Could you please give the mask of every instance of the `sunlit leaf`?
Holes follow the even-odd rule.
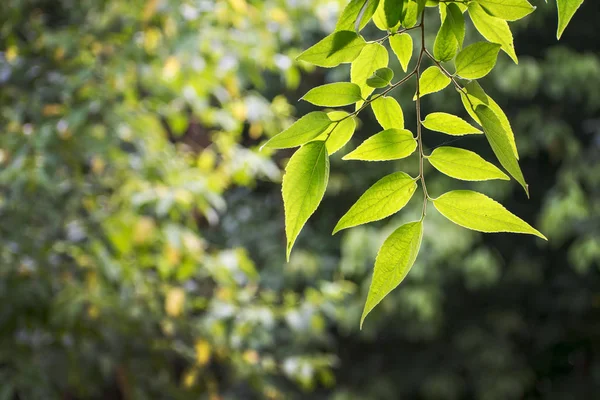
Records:
[[[378,181],[368,189],[339,221],[333,231],[333,234],[343,229],[383,219],[397,212],[407,204],[417,188],[416,180],[403,172],[397,172],[386,176]]]
[[[482,124],[484,132],[496,156],[502,165],[521,185],[524,189],[527,195],[529,196],[528,188],[517,160],[512,149],[507,133],[494,112],[487,105],[480,105],[476,107],[475,112]]]
[[[351,69],[351,82],[356,83],[361,89],[361,96],[366,99],[375,89],[367,85],[367,79],[373,75],[378,69],[387,67],[389,58],[388,53],[384,46],[377,43],[370,43],[363,49],[358,58],[352,62]],[[363,102],[359,101],[356,106],[357,108],[361,106]]]
[[[383,129],[389,129],[393,128],[400,129],[404,129],[404,119],[403,112],[400,105],[394,98],[386,96],[380,96],[371,103],[371,107],[378,122]]]
[[[316,87],[307,92],[302,98],[304,100],[319,106],[334,107],[347,105],[355,103],[361,100],[361,89],[357,84],[346,82],[337,82]]]
[[[447,76],[436,66],[431,66],[421,73],[419,84],[419,92],[421,97],[431,93],[437,92],[442,90],[450,84],[451,79]],[[413,100],[416,100],[416,93]]]
[[[354,31],[336,31],[302,53],[297,58],[298,60],[308,62],[321,67],[334,67],[342,63],[349,63],[355,60],[359,55],[366,43],[364,39]]]
[[[342,158],[345,160],[382,161],[400,159],[406,157],[413,153],[417,146],[416,141],[410,131],[403,129],[388,129],[374,135],[366,140],[353,151]]]
[[[482,42],[478,42],[470,45],[463,49],[456,57],[455,63],[456,67],[456,74],[466,79],[478,79],[483,77],[491,71],[495,65],[496,61],[501,45],[494,43]]]
[[[461,118],[450,114],[439,112],[433,112],[435,113],[428,114],[423,122],[422,121],[423,126],[430,130],[445,133],[451,135],[482,134],[480,133],[484,133]]]
[[[314,139],[327,129],[327,128],[332,122],[325,112],[316,111],[308,114],[302,117],[293,124],[287,129],[272,138],[262,146],[276,149],[289,148],[299,146]]]
[[[509,180],[509,177],[494,165],[486,161],[474,152],[458,148],[450,147],[437,147],[427,159],[437,170],[453,178],[468,181],[480,181],[496,179]]]
[[[404,72],[406,72],[413,52],[413,41],[411,36],[406,33],[401,33],[403,34],[391,36],[389,39],[389,42],[392,49],[399,61]]]
[[[348,112],[338,111],[332,111],[327,114],[330,119],[334,122],[319,136],[315,140],[326,141],[326,146],[329,154],[332,155],[344,146],[351,138],[356,128],[356,121],[354,117],[348,117]]]
[[[558,14],[558,20],[557,39],[560,39],[564,31],[577,10],[583,3],[584,0],[557,0]]]
[[[466,228],[486,233],[507,232],[531,234],[547,240],[545,236],[518,217],[506,210],[501,204],[490,198],[480,193],[466,190],[456,190],[444,194],[438,198],[433,200],[435,208],[443,215],[451,221]]]
[[[478,3],[493,16],[509,21],[513,21],[518,20],[532,13],[536,9],[526,0],[474,0]]]
[[[293,246],[298,235],[304,225],[317,208],[324,195],[329,175],[329,159],[324,141],[317,141],[308,143],[295,152],[288,162],[283,179],[282,189],[285,215],[285,226],[287,241],[287,249],[286,254],[288,261]]]
[[[475,2],[470,2],[468,10],[472,21],[476,28],[484,38],[491,42],[500,44],[503,51],[507,53],[515,63],[518,63],[518,59],[514,48],[513,37],[507,22],[499,18],[490,15]]]
[[[422,221],[416,221],[403,225],[391,234],[385,241],[380,249],[376,258],[373,276],[364,308],[361,318],[360,327],[361,327],[367,315],[394,289],[400,284],[407,275],[415,261],[421,244],[423,229]]]
[[[361,19],[357,30],[362,30],[370,20],[378,6],[380,0],[351,0],[344,9],[340,16],[335,28],[337,31],[348,30],[356,30],[356,23],[359,17]]]

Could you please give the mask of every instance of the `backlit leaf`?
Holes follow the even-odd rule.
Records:
[[[433,200],[435,208],[443,215],[451,221],[463,227],[477,231],[489,233],[504,232],[531,234],[547,240],[545,236],[518,217],[506,210],[501,204],[490,198],[480,193],[466,190],[456,190],[444,194],[438,198]]]
[[[353,61],[351,67],[351,82],[356,83],[361,89],[361,96],[366,99],[375,89],[367,85],[367,79],[373,75],[378,69],[387,67],[389,58],[387,50],[381,44],[375,43],[371,43],[364,47],[357,59]],[[356,106],[357,108],[361,106],[363,102],[359,101]]]
[[[435,113],[428,114],[422,123],[424,127],[430,130],[445,133],[451,135],[482,134],[480,133],[484,133],[461,118],[450,114],[439,112],[433,112]]]
[[[482,124],[484,132],[493,151],[504,168],[519,182],[526,192],[527,196],[529,196],[528,188],[517,160],[512,149],[507,133],[495,113],[487,105],[480,105],[476,107],[475,112]]]
[[[584,0],[557,0],[558,14],[558,19],[557,40],[561,37],[568,24],[579,7],[580,7]]]
[[[348,112],[338,111],[332,111],[327,114],[330,119],[334,122],[320,135],[315,140],[326,141],[327,152],[332,155],[345,145],[351,138],[356,128],[356,121],[354,117],[348,117]]]
[[[368,189],[339,221],[334,229],[333,234],[343,229],[383,219],[397,212],[407,204],[417,188],[416,180],[403,172],[397,172],[386,176],[378,181]]]
[[[427,159],[437,170],[453,178],[468,181],[481,181],[494,179],[509,180],[509,177],[494,165],[486,161],[474,152],[458,148],[450,147],[437,147]]]
[[[419,92],[421,97],[431,93],[437,92],[442,90],[450,84],[451,79],[447,76],[436,66],[430,66],[421,74],[419,82]],[[413,99],[416,100],[416,93]]]
[[[361,89],[357,84],[346,82],[337,82],[316,87],[307,92],[302,98],[302,99],[318,106],[333,107],[348,105],[361,100]]]
[[[360,16],[360,22],[357,30],[363,29],[370,20],[378,6],[380,0],[351,0],[344,9],[339,18],[335,30],[339,31],[344,30],[356,30],[356,21]]]
[[[479,4],[493,16],[509,21],[513,21],[518,20],[532,13],[536,9],[526,0],[475,0]]]
[[[276,149],[289,148],[299,146],[314,139],[327,129],[327,128],[332,122],[325,112],[316,111],[308,114],[302,117],[293,124],[287,129],[273,137],[262,146]]]
[[[373,276],[366,302],[361,318],[360,324],[361,328],[366,317],[383,299],[387,295],[400,284],[406,276],[415,262],[421,243],[423,231],[423,226],[422,221],[414,221],[401,226],[387,238],[380,249],[376,258]]]
[[[466,79],[478,79],[483,77],[491,71],[495,65],[501,45],[494,43],[482,42],[478,42],[470,45],[463,49],[456,57],[455,63],[456,67],[456,74]]]
[[[377,120],[383,129],[389,129],[393,128],[400,129],[404,129],[404,121],[403,112],[400,105],[394,98],[386,96],[380,96],[371,103],[371,107]]]
[[[411,36],[405,32],[401,34],[392,36],[388,39],[392,50],[395,54],[399,61],[404,72],[406,72],[413,52],[413,41]]]
[[[299,233],[309,218],[317,208],[324,195],[329,175],[329,159],[324,141],[308,143],[295,152],[288,162],[283,179],[282,189],[285,215],[285,226],[287,241],[287,249],[286,254],[288,261],[292,248]]]
[[[436,36],[433,49],[433,53],[435,58],[440,61],[449,61],[455,56],[459,46],[456,36],[452,28],[452,21],[446,16]]]
[[[468,10],[472,21],[476,28],[484,38],[493,43],[497,43],[501,45],[502,50],[508,54],[514,62],[518,64],[518,59],[515,52],[512,34],[507,22],[499,18],[490,15],[475,2],[470,2]]]
[[[337,31],[326,37],[302,53],[297,58],[298,60],[308,62],[315,65],[323,67],[335,67],[342,63],[349,63],[355,60],[359,55],[361,51],[366,45],[365,40],[355,32],[347,31]]]
[[[345,160],[384,161],[405,158],[414,152],[418,144],[410,131],[403,129],[388,129],[374,135],[366,140],[353,151],[342,158]]]

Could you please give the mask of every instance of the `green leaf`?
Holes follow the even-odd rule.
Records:
[[[391,36],[389,39],[390,46],[393,51],[398,59],[404,72],[406,72],[413,52],[413,41],[411,36],[406,33],[401,33],[403,34]]]
[[[416,180],[403,172],[397,172],[386,176],[378,181],[368,189],[339,221],[335,227],[333,233],[334,234],[341,230],[355,226],[383,219],[397,212],[405,206],[411,198],[417,188]]]
[[[507,53],[516,64],[518,64],[518,59],[515,52],[512,34],[507,22],[499,18],[494,17],[490,15],[475,2],[471,2],[468,8],[471,19],[476,28],[484,38],[491,42],[500,44],[503,51]]]
[[[501,46],[500,44],[484,42],[478,42],[468,46],[458,54],[455,61],[456,69],[456,74],[466,79],[478,79],[483,77],[491,71],[495,65]]]
[[[463,13],[457,4],[453,3],[448,3],[446,9],[446,14],[445,19],[449,21],[451,29],[459,45],[459,49],[463,47],[464,40],[466,31],[465,26],[465,22],[464,18]]]
[[[425,95],[440,91],[449,85],[452,80],[444,74],[437,66],[429,66],[421,75],[419,81],[419,93],[421,97],[425,96]],[[416,93],[413,100],[416,100]]]
[[[329,175],[329,162],[325,142],[319,141],[306,144],[296,151],[287,164],[283,179],[282,188],[285,216],[285,226],[287,241],[287,249],[286,256],[288,261],[294,243],[299,233],[304,225],[317,208],[324,195]]]
[[[362,30],[372,17],[379,4],[379,0],[351,0],[344,9],[338,20],[335,30],[337,31],[348,30]],[[356,29],[356,21],[360,18],[358,29]]]
[[[519,182],[526,192],[527,196],[529,196],[528,188],[510,143],[507,133],[495,113],[487,105],[477,105],[475,112],[482,124],[483,130],[494,153],[504,168]]]
[[[433,49],[433,53],[435,58],[440,61],[448,61],[455,57],[459,44],[452,28],[452,21],[446,16],[436,36]]]
[[[392,28],[398,25],[401,16],[403,12],[403,7],[406,1],[400,0],[384,0],[384,10],[386,21],[386,25],[388,28]]]
[[[515,156],[518,161],[519,157],[513,131],[509,121],[506,115],[497,103],[489,96],[482,89],[478,82],[472,81],[465,86],[464,88],[467,94],[461,91],[461,99],[465,108],[472,118],[481,125],[481,123],[474,111],[474,107],[480,104],[487,105],[496,115],[500,121],[507,135]]]
[[[509,180],[510,178],[494,165],[486,161],[474,152],[458,148],[450,147],[437,147],[427,159],[437,170],[453,178],[468,181],[480,181],[496,179]]]
[[[351,82],[355,83],[361,87],[361,95],[365,100],[375,89],[366,84],[368,78],[372,76],[378,69],[387,67],[389,58],[387,50],[381,44],[375,43],[371,43],[364,47],[364,48],[358,57],[352,62],[351,69]],[[364,103],[360,100],[356,105],[357,109]]]
[[[557,39],[560,39],[564,31],[577,10],[580,7],[584,0],[557,0],[558,14],[558,20]]]
[[[435,208],[443,215],[451,221],[463,227],[474,230],[488,233],[507,232],[531,234],[547,240],[545,236],[518,217],[506,210],[501,204],[490,198],[480,193],[466,190],[456,190],[444,194],[438,198],[433,200]]]
[[[414,221],[401,226],[387,238],[380,249],[376,258],[373,276],[366,302],[362,315],[360,325],[361,329],[366,316],[394,289],[400,284],[407,275],[415,261],[421,244],[423,229],[422,221]]]
[[[384,161],[405,158],[414,152],[418,144],[410,131],[403,129],[388,129],[374,135],[366,140],[353,151],[342,158],[344,160]]]
[[[532,13],[536,9],[526,0],[476,0],[482,7],[492,15],[501,19],[509,21],[516,21]]]
[[[372,76],[368,78],[366,82],[369,87],[376,88],[382,88],[388,86],[390,82],[394,75],[393,71],[389,68],[386,67],[376,70]]]
[[[302,97],[302,99],[316,105],[321,106],[332,107],[343,106],[355,103],[358,101],[362,100],[361,93],[361,89],[357,84],[346,82],[341,82],[337,83],[332,83],[313,88]]]
[[[440,112],[435,112],[426,116],[425,120],[421,122],[424,127],[432,131],[440,132],[451,135],[457,135],[457,136],[469,134],[482,134],[483,132],[459,117],[454,115]]]
[[[327,129],[327,128],[332,122],[325,112],[315,111],[308,114],[302,117],[293,124],[287,129],[275,136],[265,143],[262,147],[267,147],[275,149],[289,148],[299,146],[310,141],[318,136]]]
[[[377,120],[383,129],[392,129],[390,128],[400,129],[404,129],[404,121],[403,112],[400,105],[394,98],[385,96],[380,96],[371,103],[371,107]]]
[[[403,14],[401,18],[401,22],[402,26],[406,28],[410,28],[416,25],[421,14],[425,6],[426,0],[411,0],[406,2],[404,9]]]
[[[354,31],[337,31],[323,39],[299,55],[296,60],[308,62],[315,65],[323,67],[335,67],[342,63],[349,63],[355,60],[359,55],[366,43],[364,39]]]
[[[356,128],[356,121],[354,117],[348,117],[349,113],[342,111],[332,111],[327,114],[330,119],[334,122],[318,137],[314,140],[326,141],[326,146],[329,154],[332,155],[345,145],[351,138]]]

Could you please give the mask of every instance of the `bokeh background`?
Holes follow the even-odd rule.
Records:
[[[323,203],[301,234],[290,262],[286,264],[280,172],[292,151],[260,152],[258,146],[312,107],[296,100],[315,85],[348,79],[348,65],[327,71],[295,62],[295,55],[332,31],[344,0],[1,0],[0,5],[0,400],[78,399],[349,399],[594,399],[600,394],[600,75],[599,2],[586,0],[559,43],[556,39],[556,5],[537,0],[538,11],[513,25],[520,63],[517,67],[502,53],[495,71],[481,82],[511,118],[531,194],[529,201],[515,182],[460,183],[427,169],[428,186],[434,196],[453,188],[470,187],[494,197],[549,237],[547,243],[533,237],[507,234],[482,235],[453,225],[429,208],[420,257],[405,282],[370,315],[361,332],[358,325],[378,246],[394,228],[420,214],[419,195],[396,217],[331,236],[333,225],[365,189],[385,174],[400,169],[416,175],[415,159],[380,163],[341,162],[344,150],[332,157],[331,181]],[[424,100],[425,112],[444,111],[465,115],[456,92],[449,90]],[[379,128],[368,110],[348,150]],[[407,122],[415,119],[410,85],[394,93],[403,106]],[[452,143],[494,158],[484,139],[465,138]],[[448,141],[448,137],[427,131],[424,144],[430,149]],[[364,35],[373,38],[382,36],[370,24]],[[480,40],[468,24],[468,41]],[[431,9],[430,27],[440,23]]]

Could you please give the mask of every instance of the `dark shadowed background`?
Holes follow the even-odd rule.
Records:
[[[556,39],[556,5],[534,0],[538,11],[513,26],[519,66],[502,53],[493,73],[480,82],[510,117],[520,150],[522,168],[530,187],[530,201],[515,182],[458,182],[427,169],[428,190],[435,196],[453,188],[474,188],[493,197],[548,236],[548,243],[531,236],[473,233],[452,224],[429,207],[421,253],[407,280],[369,316],[362,331],[357,328],[378,247],[393,229],[419,215],[421,199],[416,196],[398,216],[330,236],[333,226],[365,189],[387,173],[400,169],[416,176],[416,159],[377,163],[341,162],[341,156],[379,129],[370,111],[361,113],[359,129],[346,148],[333,156],[330,183],[324,201],[301,234],[290,262],[286,263],[280,171],[292,151],[259,152],[259,145],[313,107],[297,99],[315,85],[348,79],[348,65],[330,70],[297,63],[294,56],[330,32],[345,1],[331,0],[6,0],[0,1],[0,400],[69,399],[296,399],[593,399],[600,391],[600,38],[598,34],[599,2],[587,0],[558,43]],[[455,90],[424,98],[424,112],[443,111],[465,115]],[[413,83],[395,92],[408,121],[414,121]],[[478,136],[451,142],[495,159],[485,140]],[[426,132],[424,139],[428,150],[449,141],[448,136]],[[480,39],[468,21],[467,43]],[[369,39],[382,36],[372,24],[364,32]],[[432,26],[439,23],[434,10],[427,10]],[[395,58],[390,65],[402,76]]]

